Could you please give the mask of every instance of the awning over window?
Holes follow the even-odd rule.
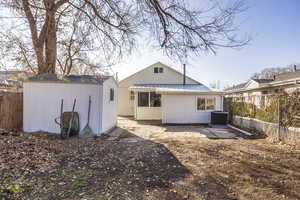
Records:
[[[145,91],[149,91],[164,94],[220,94],[220,95],[224,93],[222,92],[213,90],[204,85],[194,84],[185,84],[187,85],[179,84],[139,84],[130,87],[129,90],[134,91],[141,92]]]

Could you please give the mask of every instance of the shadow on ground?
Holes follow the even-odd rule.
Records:
[[[171,187],[173,183],[187,176],[191,172],[162,144],[158,143],[138,137],[129,131],[118,127],[117,132],[122,133],[117,136],[102,136],[95,139],[81,139],[73,138],[66,140],[61,140],[57,137],[49,134],[33,136],[28,140],[23,136],[15,137],[15,144],[19,144],[22,140],[27,144],[18,151],[27,151],[26,156],[29,158],[23,164],[26,168],[15,169],[17,160],[13,159],[4,164],[4,168],[0,168],[1,182],[2,186],[7,188],[11,185],[20,182],[18,186],[21,189],[15,194],[4,194],[0,189],[0,194],[22,199],[120,199],[143,199],[150,191],[157,190],[167,190]],[[41,156],[40,163],[44,162],[42,158],[44,154],[53,154],[50,160],[46,160],[46,165],[40,165],[37,163],[31,163],[30,154],[34,157]],[[14,172],[18,176],[3,176],[10,168],[14,168]],[[41,155],[33,149],[40,142],[43,146],[38,149],[44,149]],[[6,156],[10,156],[14,152],[9,152]],[[32,153],[26,148],[33,148]]]
[[[190,194],[194,194],[192,199],[196,199],[197,195],[203,199],[215,199],[219,200],[224,199],[270,199],[274,200],[289,199],[295,200],[300,199],[300,173],[298,169],[300,168],[300,157],[294,151],[287,147],[282,149],[280,146],[268,143],[262,140],[245,140],[241,141],[231,140],[226,140],[226,142],[220,140],[192,141],[166,141],[162,141],[172,152],[176,152],[176,155],[181,162],[190,169],[193,175],[185,179],[185,186],[189,188]],[[175,190],[181,191],[185,188],[181,185],[177,185]]]

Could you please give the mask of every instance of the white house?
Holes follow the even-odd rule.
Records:
[[[75,112],[79,112],[80,124],[80,129],[83,129],[87,122],[88,114],[88,108],[89,96],[91,96],[90,126],[93,132],[98,135],[107,132],[116,126],[117,122],[117,93],[118,89],[116,81],[113,77],[97,77],[84,75],[80,76],[71,75],[61,78],[54,76],[42,77],[44,76],[34,77],[29,79],[23,83],[23,104],[24,108],[23,113],[23,128],[25,132],[45,131],[52,133],[60,133],[60,127],[55,123],[54,119],[60,116],[60,112],[61,100],[64,99],[64,112],[68,111],[72,111],[72,107],[75,97],[77,101],[76,103]]]
[[[287,72],[279,74],[273,77],[273,79],[251,79],[244,83],[225,89],[226,97],[231,98],[235,101],[245,102],[248,103],[252,103],[258,107],[263,107],[268,104],[269,100],[271,100],[272,95],[277,94],[284,91],[285,92],[290,93],[300,89],[300,70],[295,67],[293,72]]]
[[[185,76],[181,73],[168,66],[158,62],[130,76],[119,82],[118,109],[118,114],[121,116],[133,116],[137,120],[160,120],[164,123],[177,123],[210,123],[211,116],[211,112],[217,110],[223,111],[223,98],[221,92],[214,91],[197,81],[191,78],[186,76],[184,85],[183,82]]]

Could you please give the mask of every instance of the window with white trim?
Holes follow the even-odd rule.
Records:
[[[139,92],[138,95],[138,107],[149,107],[149,92]]]
[[[150,107],[161,107],[161,94],[158,94],[154,92],[150,92]]]
[[[197,97],[197,111],[214,110],[215,110],[216,104],[216,98],[214,97]]]
[[[161,94],[158,94],[154,92],[138,92],[138,107],[161,107]]]
[[[163,73],[163,67],[154,67],[154,73]]]

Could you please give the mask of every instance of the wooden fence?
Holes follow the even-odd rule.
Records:
[[[23,94],[21,93],[7,92],[4,92],[0,93],[0,129],[21,129],[23,125]]]

